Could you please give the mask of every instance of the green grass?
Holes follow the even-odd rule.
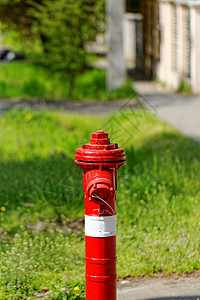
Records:
[[[187,82],[185,80],[181,80],[178,88],[177,91],[178,92],[182,93],[186,95],[190,95],[192,94],[191,85]]]
[[[69,86],[69,81],[67,76],[63,77],[59,74],[50,72],[48,69],[41,66],[25,62],[13,62],[0,66],[0,98],[16,98],[29,99],[35,97],[40,99],[59,100],[66,100],[67,98]],[[106,73],[102,70],[93,69],[88,71],[87,71],[81,75],[76,79],[74,91],[74,99],[81,100],[110,100],[131,98],[136,95],[132,87],[131,81],[128,79],[123,87],[113,91],[106,91]]]
[[[200,176],[200,149],[198,143],[177,133],[174,129],[145,112],[127,110],[126,113],[117,113],[108,120],[104,118],[81,117],[60,112],[49,112],[17,111],[6,112],[0,119],[0,153],[1,157],[0,188],[0,206],[7,209],[1,212],[1,227],[5,232],[1,236],[0,299],[10,299],[18,297],[34,299],[34,292],[41,292],[46,286],[50,290],[45,296],[50,299],[84,299],[84,231],[76,232],[68,231],[67,224],[70,219],[78,219],[84,216],[84,205],[82,187],[82,171],[73,162],[76,148],[89,141],[91,133],[99,128],[111,131],[111,141],[116,142],[125,147],[127,162],[118,172],[117,210],[118,230],[117,240],[118,256],[118,277],[152,275],[159,272],[170,273],[192,272],[200,267],[200,228],[199,224],[200,198],[199,180]],[[48,225],[44,230],[32,230],[39,220]],[[62,179],[67,193],[58,185],[53,187],[51,181],[58,183]],[[75,286],[81,287],[78,292],[74,291]],[[47,191],[55,192],[50,197]]]

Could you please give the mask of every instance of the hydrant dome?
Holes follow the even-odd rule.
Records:
[[[99,131],[92,133],[92,138],[90,139],[90,143],[84,144],[81,149],[80,147],[76,150],[75,161],[78,165],[84,163],[102,163],[123,164],[125,161],[125,153],[123,149],[122,148],[118,148],[118,144],[114,143],[110,143],[110,140],[108,136],[108,133],[99,130]]]

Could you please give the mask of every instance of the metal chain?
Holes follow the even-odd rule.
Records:
[[[91,195],[93,198],[97,198],[106,204],[112,211],[112,213],[106,210],[108,212],[112,215],[115,215],[115,213],[113,209],[105,200],[100,197],[96,195]]]

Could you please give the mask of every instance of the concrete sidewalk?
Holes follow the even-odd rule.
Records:
[[[83,115],[92,115],[96,116],[101,115],[106,115],[108,116],[114,112],[120,110],[127,102],[126,100],[112,101],[109,100],[105,101],[86,101],[68,100],[64,101],[54,100],[49,100],[31,99],[26,100],[20,99],[0,99],[0,115],[4,114],[7,111],[14,109],[19,109],[21,110],[26,109],[30,109],[38,111],[43,110],[49,110],[49,111],[53,110],[68,111],[69,113],[73,113]],[[136,102],[131,105],[136,107]]]
[[[178,93],[174,93],[164,90],[158,85],[153,82],[139,81],[134,83],[134,88],[144,97],[148,107],[150,107],[158,117],[164,120],[178,130],[184,134],[200,142],[200,96],[185,96]]]
[[[129,282],[123,281],[120,283],[118,283],[118,300],[179,300],[177,299],[184,300],[197,300],[200,296],[200,277],[196,276],[189,276],[185,275],[180,277],[179,276],[175,276],[164,278],[137,279],[133,279],[133,280]]]

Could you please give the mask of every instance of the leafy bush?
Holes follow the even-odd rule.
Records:
[[[180,92],[186,95],[191,95],[192,91],[191,89],[191,85],[187,82],[185,80],[181,80],[181,81],[178,88],[177,92]]]
[[[41,35],[45,37],[45,42],[43,43],[44,49],[44,60],[48,67],[54,70],[59,71],[66,75],[69,79],[68,97],[73,99],[73,94],[75,79],[89,64],[91,56],[86,50],[86,46],[88,42],[95,39],[97,33],[101,30],[100,21],[102,18],[104,10],[104,6],[102,1],[86,0],[81,0],[77,1],[71,0],[56,0],[52,2],[51,0],[45,0],[42,5],[34,2],[35,8],[30,11],[39,22],[35,27],[36,32],[38,31]]]
[[[1,20],[4,24],[0,28],[5,32],[12,30],[20,33],[26,41],[31,42],[29,47],[38,48],[42,48],[41,62],[46,64],[47,68],[58,71],[63,74],[63,78],[69,81],[68,97],[73,99],[73,92],[75,79],[90,63],[93,56],[86,51],[86,46],[89,41],[93,41],[98,33],[104,29],[104,12],[105,0],[96,1],[92,0],[80,0],[76,1],[70,0],[44,0],[40,1],[36,0],[26,1],[21,0],[15,1],[9,0],[5,0],[0,3],[0,16]],[[15,39],[16,35],[12,35]]]

